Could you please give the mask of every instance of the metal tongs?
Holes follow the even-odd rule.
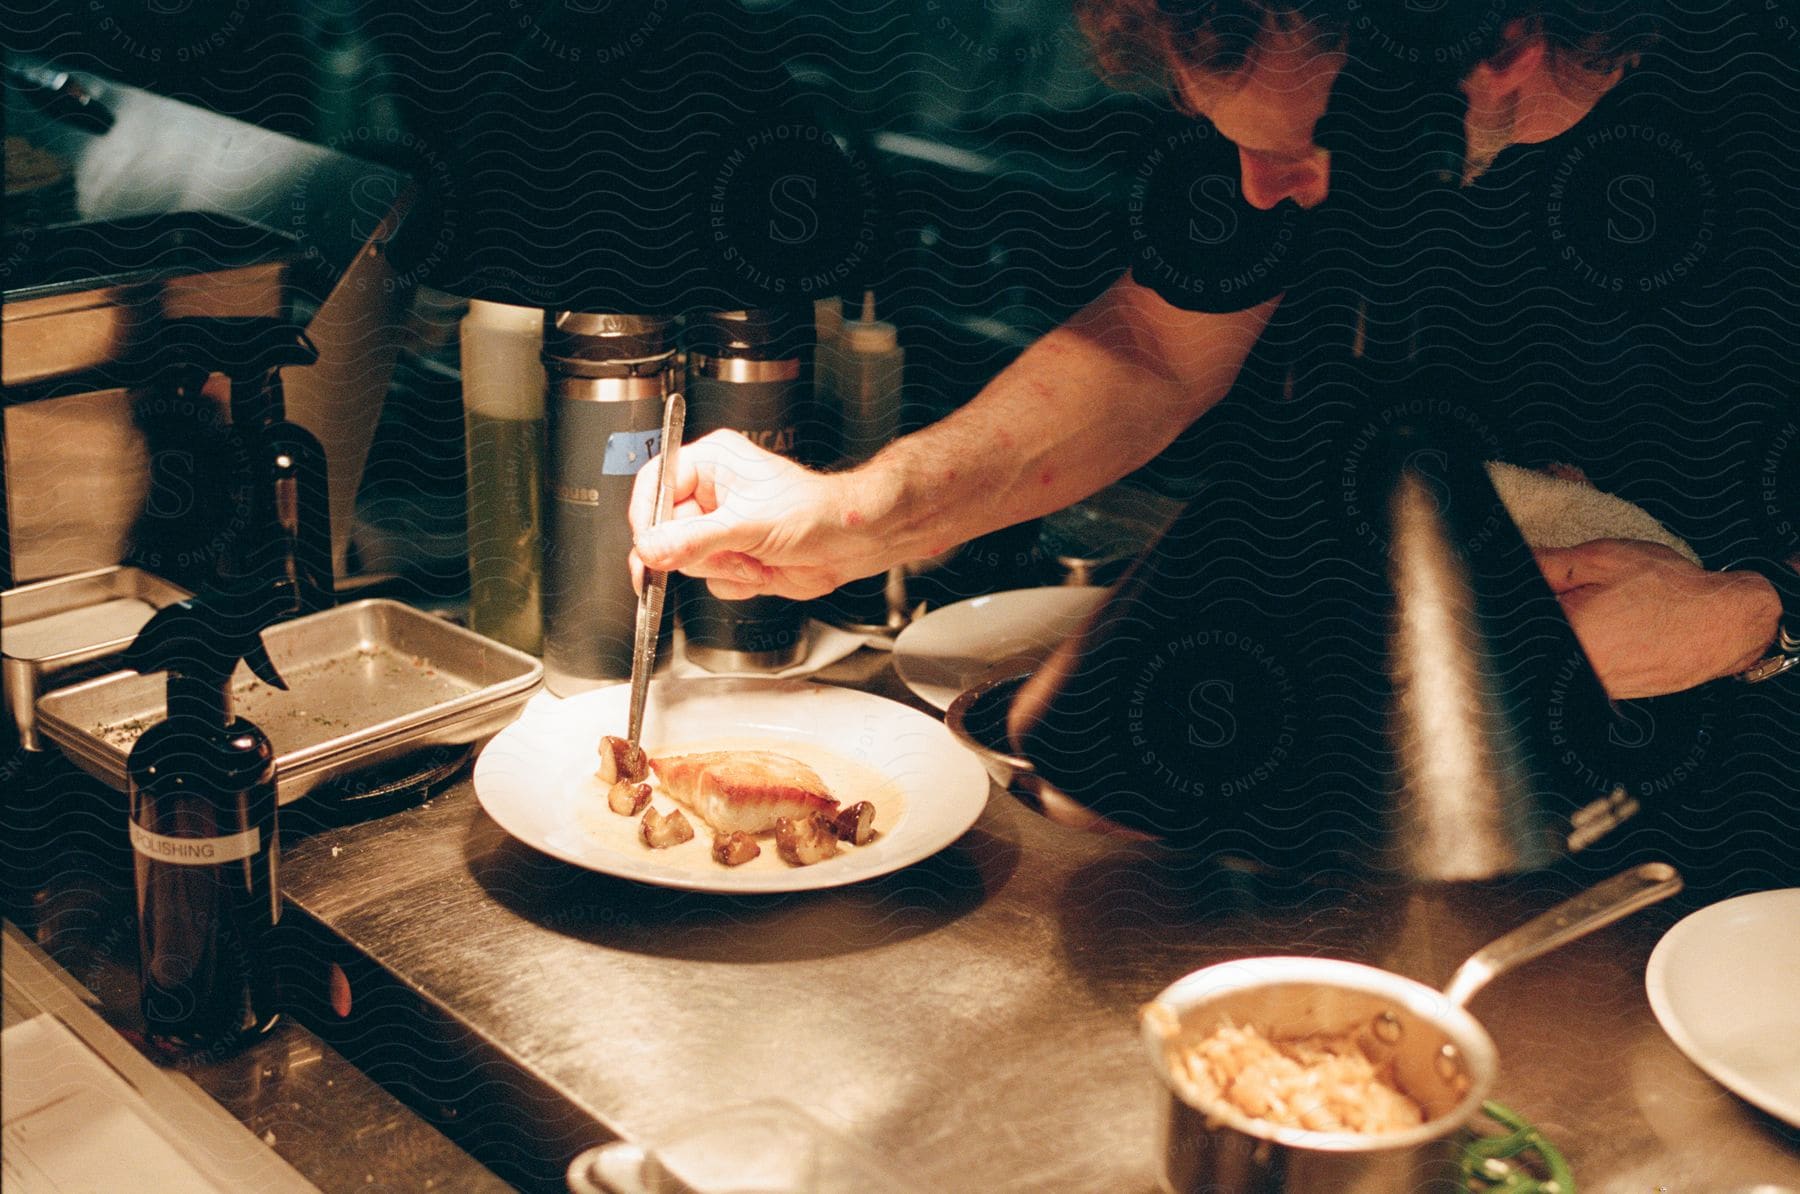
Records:
[[[657,644],[668,583],[668,572],[646,569],[636,615],[627,740],[634,749],[639,746],[649,683],[654,667]],[[677,392],[667,399],[662,429],[659,474],[651,525],[656,526],[671,516],[677,460],[685,422],[685,399]]]

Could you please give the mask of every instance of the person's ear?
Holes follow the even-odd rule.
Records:
[[[1545,68],[1547,51],[1543,36],[1533,36],[1514,43],[1500,54],[1477,65],[1470,73],[1465,83],[1472,100],[1479,98],[1493,100],[1519,92]]]

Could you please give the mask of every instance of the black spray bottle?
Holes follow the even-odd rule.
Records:
[[[214,592],[165,608],[151,619],[125,654],[125,664],[141,672],[167,671],[167,717],[141,735],[128,756],[130,832],[135,857],[142,1005],[148,1039],[161,1048],[178,1051],[229,1048],[274,1026],[276,1015],[272,975],[264,956],[265,940],[280,914],[275,753],[265,733],[233,712],[230,680],[240,659],[265,683],[286,689],[259,637],[266,626],[294,612],[295,592],[289,583],[230,593]]]
[[[282,369],[316,363],[318,351],[298,325],[273,317],[187,317],[168,321],[158,347],[175,361],[174,376],[197,390],[209,375],[222,372],[230,381],[230,522],[219,531],[220,555],[217,572],[225,585],[236,587],[282,582],[296,586],[296,616],[329,608],[335,604],[327,461],[317,436],[286,417]]]

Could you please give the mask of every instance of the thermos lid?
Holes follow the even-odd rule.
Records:
[[[708,312],[688,317],[686,343],[690,352],[709,356],[761,360],[781,360],[798,358],[811,346],[815,332],[814,314],[811,303],[749,310]]]
[[[647,365],[658,366],[672,356],[675,347],[670,341],[671,320],[657,315],[565,311],[549,313],[546,320],[543,356],[547,363],[564,371],[578,371],[585,365],[635,372],[630,366]]]

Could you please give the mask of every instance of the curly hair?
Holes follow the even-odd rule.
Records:
[[[1432,49],[1440,65],[1451,55],[1455,63],[1467,66],[1503,55],[1514,43],[1542,35],[1551,53],[1564,63],[1607,73],[1656,41],[1664,0],[1449,0],[1430,18],[1407,12],[1404,0],[1076,0],[1076,13],[1103,72],[1118,82],[1169,86],[1178,69],[1232,76],[1251,63],[1266,29],[1304,30],[1326,49],[1351,49],[1361,38],[1379,47],[1384,28],[1433,28],[1447,39]]]

